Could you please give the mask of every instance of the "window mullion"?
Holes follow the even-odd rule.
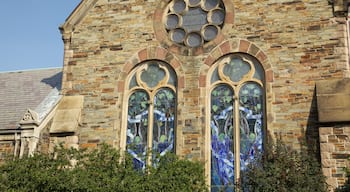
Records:
[[[240,130],[239,111],[239,100],[237,96],[234,96],[234,117],[234,126],[235,124],[234,131],[234,163],[235,179],[235,183],[239,183],[240,173]]]
[[[149,123],[147,128],[148,130],[147,147],[147,165],[151,165],[152,157],[152,150],[153,138],[153,134],[154,116],[154,110],[153,99],[155,98],[151,98],[149,102],[149,110],[148,121]]]

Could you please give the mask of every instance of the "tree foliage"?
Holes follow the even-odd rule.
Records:
[[[314,154],[307,153],[307,149],[299,151],[292,150],[281,142],[277,142],[277,145],[268,146],[262,156],[254,163],[250,164],[248,170],[243,173],[242,185],[243,191],[256,192],[304,192],[308,191],[319,192],[324,192],[328,191],[324,175],[322,173],[319,161],[316,159]]]
[[[161,158],[156,166],[150,166],[145,170],[135,170],[133,163],[132,158],[128,156],[121,158],[120,153],[108,145],[102,145],[98,148],[93,150],[81,150],[57,148],[53,154],[36,154],[31,157],[26,157],[21,159],[9,160],[4,164],[0,166],[0,191],[9,192],[32,192],[37,191],[44,192],[48,191],[52,192],[61,191],[84,192],[106,192],[110,191],[123,192],[135,191],[139,192],[148,191],[179,191],[183,192],[202,191],[207,191],[209,187],[205,184],[204,169],[201,163],[178,158],[178,157],[172,154],[168,154]],[[262,156],[256,161],[248,166],[248,169],[242,173],[242,182],[241,187],[242,191],[257,192],[299,192],[303,191],[324,192],[328,190],[318,162],[313,156],[304,151],[298,152],[290,149],[281,143],[278,143],[274,146],[269,146]],[[343,190],[338,192],[349,191],[348,184]],[[350,170],[347,175],[350,176]]]
[[[57,148],[53,154],[36,154],[31,157],[26,157],[21,159],[9,160],[0,167],[0,191],[32,192],[37,191],[44,192],[48,191],[53,192],[59,191],[88,192],[102,192],[114,191],[118,192],[141,191],[207,191],[207,186],[205,185],[204,170],[201,163],[180,159],[173,154],[169,154],[162,157],[156,167],[151,166],[146,170],[135,170],[131,157],[127,156],[121,160],[119,152],[108,145],[102,145],[93,151]]]

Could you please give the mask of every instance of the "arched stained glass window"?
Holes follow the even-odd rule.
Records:
[[[234,92],[232,88],[228,85],[222,84],[215,87],[211,94],[211,147],[212,145],[211,154],[211,173],[212,189],[218,189],[219,191],[221,185],[233,186],[234,182],[234,133],[233,129],[234,127],[234,123],[233,119],[235,110],[234,109]]]
[[[159,61],[147,61],[133,70],[129,85],[130,92],[128,102],[128,111],[126,139],[126,147],[129,154],[133,156],[134,166],[138,169],[143,169],[152,162],[158,161],[155,159],[158,155],[162,156],[168,152],[174,152],[175,146],[175,130],[176,108],[176,78],[175,73],[166,63]],[[152,156],[147,156],[147,154],[152,154]]]
[[[134,157],[134,163],[136,167],[144,168],[146,164],[145,157],[147,147],[148,129],[148,110],[149,106],[148,103],[149,99],[149,95],[145,91],[141,90],[136,90],[129,98],[128,116],[127,139],[127,143],[128,145],[127,149],[130,154]]]
[[[211,118],[210,122],[211,144],[211,191],[233,191],[235,182],[239,181],[241,173],[246,167],[262,150],[264,131],[264,107],[265,103],[264,98],[264,84],[263,82],[264,76],[262,68],[258,62],[251,56],[240,54],[232,54],[224,57],[215,64],[211,78]]]

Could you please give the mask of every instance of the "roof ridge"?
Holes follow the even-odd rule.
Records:
[[[48,67],[46,68],[42,68],[26,69],[22,69],[24,70],[20,69],[20,70],[0,71],[0,75],[2,73],[18,73],[23,72],[38,71],[44,70],[57,69],[62,69],[62,67]]]

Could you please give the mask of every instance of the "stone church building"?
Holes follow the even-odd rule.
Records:
[[[67,147],[92,148],[104,142],[129,153],[134,157],[137,166],[141,168],[150,163],[145,154],[147,149],[162,155],[171,151],[185,158],[203,161],[207,179],[212,191],[230,187],[257,153],[262,151],[265,141],[279,139],[298,150],[305,140],[319,151],[323,172],[332,188],[340,186],[345,182],[343,169],[346,165],[350,150],[350,89],[348,0],[154,0],[83,0],[60,27],[64,44],[63,69],[53,69],[18,72],[0,73],[0,159],[9,154],[21,157],[38,151],[47,152],[56,144],[63,143]],[[12,91],[30,87],[34,88],[21,92]]]

